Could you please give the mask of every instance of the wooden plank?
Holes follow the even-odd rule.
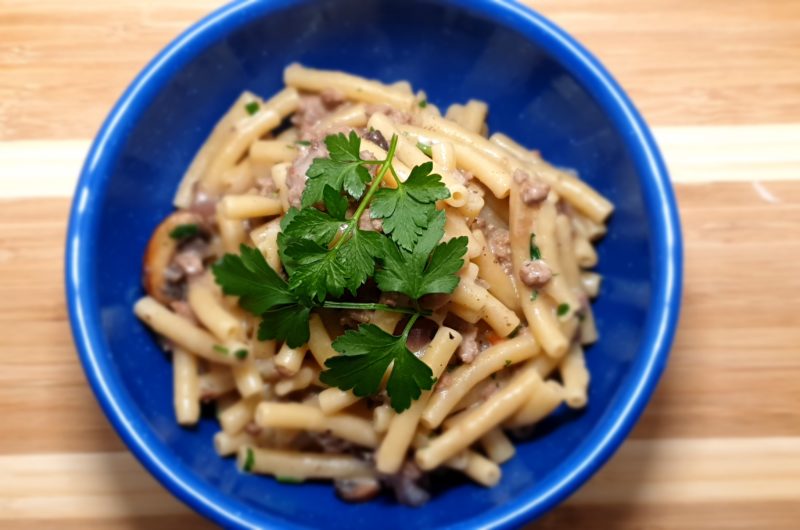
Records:
[[[3,334],[3,356],[5,369],[0,371],[0,408],[7,430],[15,435],[0,437],[0,454],[52,451],[85,451],[118,450],[123,447],[103,416],[89,388],[76,356],[67,319],[62,278],[65,222],[69,204],[68,199],[3,200],[0,215],[0,328]]]
[[[661,504],[637,504],[627,502],[623,504],[609,505],[576,506],[568,503],[558,508],[527,528],[533,530],[580,529],[648,530],[750,530],[759,529],[782,530],[797,530],[797,522],[800,518],[800,503],[793,502],[760,502],[706,503],[689,505]]]
[[[654,133],[668,163],[673,183],[703,182],[800,180],[800,151],[796,147],[800,142],[800,123],[778,125],[667,127],[655,127]],[[19,140],[0,142],[0,198],[53,197],[71,197],[90,144],[89,140]]]
[[[775,259],[775,255],[800,256],[800,182],[763,183],[761,193],[750,184],[736,183],[677,186],[686,236],[686,278],[683,316],[671,362],[654,399],[634,433],[634,438],[713,436],[800,436],[800,384],[799,329],[800,299],[784,295],[800,291],[800,279],[792,259]],[[64,222],[68,207],[68,199],[3,200],[0,217],[0,324],[9,370],[0,371],[0,411],[16,436],[0,438],[0,454],[120,449],[120,445],[93,400],[75,356],[66,319],[61,280]],[[41,436],[43,424],[49,435]],[[765,201],[764,192],[775,199]]]
[[[598,475],[567,501],[567,507],[581,507],[589,512],[606,507],[632,504],[636,506],[674,506],[680,510],[732,502],[756,505],[763,503],[800,503],[800,438],[711,439],[689,439],[629,440]],[[183,515],[188,509],[170,496],[138,464],[129,453],[110,453],[52,454],[0,456],[0,497],[6,501],[6,508],[0,512],[0,521],[14,521],[39,518],[59,521]]]
[[[600,57],[628,91],[649,120],[656,125],[679,124],[783,123],[800,120],[800,68],[800,3],[793,0],[741,0],[733,3],[727,0],[651,0],[647,2],[578,0],[570,1],[542,0],[529,3],[572,33]],[[225,2],[214,0],[165,2],[86,0],[79,2],[0,0],[0,125],[0,140],[25,139],[85,138],[93,135],[114,101],[147,61],[189,24]],[[76,68],[80,70],[79,83],[75,76]]]

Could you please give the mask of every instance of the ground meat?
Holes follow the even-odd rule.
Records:
[[[532,205],[537,204],[546,199],[551,187],[537,178],[532,177],[527,173],[517,168],[514,173],[513,177],[516,182],[520,184],[520,192],[522,201],[527,205]]]
[[[292,124],[302,131],[303,130],[313,126],[330,113],[329,109],[324,102],[320,95],[305,95],[300,97],[297,110],[291,119]]]
[[[253,436],[258,436],[262,432],[262,428],[252,420],[248,422],[244,428],[245,432]]]
[[[179,300],[176,300],[169,303],[170,308],[177,314],[196,324],[198,322],[195,315],[187,302]]]
[[[318,95],[307,95],[301,96],[297,111],[290,120],[298,129],[300,139],[312,141],[321,140],[328,134],[333,134],[337,132],[347,132],[348,129],[334,130],[319,126],[321,121],[333,112],[340,105],[344,102],[345,98],[341,92],[333,89],[326,89]]]
[[[389,145],[387,141],[380,131],[374,129],[370,129],[364,136],[364,139],[368,140],[385,150],[389,150]]]
[[[324,431],[322,432],[309,432],[307,433],[311,440],[321,448],[325,453],[343,453],[351,451],[354,449],[354,445],[351,443],[335,436],[329,431]]]
[[[383,223],[383,219],[374,219],[370,217],[370,209],[366,208],[359,220],[359,227],[361,230],[370,231],[382,232]]]
[[[265,176],[256,180],[256,189],[260,195],[270,197],[274,197],[277,193],[277,187],[273,179],[269,176]]]
[[[428,309],[434,311],[439,309],[445,306],[449,302],[451,298],[450,294],[439,293],[437,294],[431,294],[425,295],[419,300],[420,304],[424,309]]]
[[[346,98],[344,94],[340,91],[336,89],[332,88],[325,88],[320,94],[320,98],[322,102],[327,109],[333,109],[337,107],[343,103]]]
[[[408,349],[413,352],[419,352],[430,343],[439,326],[432,320],[425,318],[421,318],[415,323],[410,332],[407,342]]]
[[[420,506],[428,502],[430,498],[430,494],[425,488],[423,483],[426,477],[413,460],[407,460],[401,469],[398,473],[384,478],[387,485],[394,491],[397,501],[403,504],[411,506]]]
[[[453,378],[449,372],[450,371],[445,371],[439,377],[434,391],[440,391],[445,389],[449,387],[453,382]]]
[[[508,229],[500,227],[487,222],[485,229],[486,240],[490,250],[498,262],[507,274],[511,274],[512,267],[511,258],[511,250],[509,233]]]
[[[337,479],[334,482],[335,489],[340,498],[346,501],[355,502],[367,501],[375,497],[380,491],[380,483],[374,477],[361,477],[357,478]]]
[[[462,182],[465,183],[469,182],[469,181],[473,180],[474,176],[471,172],[463,169],[459,169],[455,172],[462,178]],[[481,190],[481,195],[484,195],[483,194]]]
[[[481,389],[480,393],[483,400],[487,399],[497,391],[499,387],[499,383],[495,381],[487,381]]]
[[[357,328],[360,324],[369,323],[371,320],[372,313],[370,311],[356,310],[346,310],[340,319],[340,323],[343,327],[351,329]]]
[[[480,343],[477,338],[477,328],[473,327],[467,331],[462,333],[462,341],[458,348],[457,353],[462,362],[467,363],[471,363],[478,355],[481,351]]]
[[[206,219],[211,219],[215,216],[218,199],[201,190],[196,189],[189,210],[190,211],[197,214]]]
[[[520,270],[519,273],[520,280],[527,286],[533,288],[540,288],[552,279],[552,273],[549,267],[544,260],[539,259],[531,261],[529,260],[524,261]]]
[[[366,110],[366,114],[369,116],[376,113],[384,114],[397,124],[408,124],[411,122],[411,118],[410,114],[404,111],[401,111],[387,104],[373,104],[371,105],[367,105]]]
[[[328,156],[327,147],[321,142],[313,142],[309,148],[300,148],[300,155],[294,160],[287,173],[286,181],[288,200],[292,206],[299,207],[301,202],[301,198],[306,182],[306,174],[314,159],[317,158],[324,158]]]

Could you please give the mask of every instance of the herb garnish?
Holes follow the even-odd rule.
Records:
[[[299,484],[304,482],[304,480],[300,478],[293,477],[287,476],[276,475],[275,478],[279,483],[294,484]]]
[[[398,179],[392,166],[398,139],[393,135],[385,160],[366,160],[361,157],[361,139],[353,132],[325,137],[329,158],[315,158],[307,172],[308,180],[301,200],[302,208],[289,210],[282,221],[277,244],[287,276],[286,280],[270,267],[259,250],[242,245],[239,255],[227,254],[211,269],[224,294],[238,296],[241,307],[262,318],[258,335],[260,340],[273,339],[284,341],[291,347],[299,347],[309,340],[309,313],[318,308],[379,310],[410,314],[403,332],[395,337],[376,326],[365,324],[337,338],[332,345],[340,354],[328,360],[320,377],[323,382],[365,396],[379,392],[383,376],[391,368],[386,390],[396,411],[402,411],[435,383],[431,369],[411,352],[406,345],[411,328],[419,318],[431,313],[420,308],[418,300],[427,293],[452,293],[459,281],[458,275],[467,246],[467,238],[461,237],[440,244],[444,231],[445,212],[436,209],[436,202],[449,197],[449,192],[429,163],[414,167],[405,183]],[[353,295],[372,277],[382,292],[402,293],[410,299],[411,307],[397,307],[376,303],[338,300],[346,291]],[[382,220],[384,233],[362,230],[358,223],[369,207],[371,217]],[[391,171],[395,178],[396,188],[381,187],[384,177]]]
[[[416,145],[419,150],[424,154],[430,158],[432,158],[432,147],[429,145],[419,142]]]
[[[255,115],[260,109],[260,104],[256,101],[252,101],[246,104],[245,105],[245,109],[247,113],[251,116]]]
[[[243,466],[243,470],[247,472],[252,471],[255,461],[254,451],[248,446],[246,450],[245,460]]]
[[[561,303],[557,308],[557,315],[560,317],[565,315],[569,312],[570,308],[569,304],[565,303]]]
[[[189,224],[181,224],[172,229],[169,233],[170,238],[175,240],[180,241],[187,239],[196,235],[199,233],[199,225],[191,223]]]
[[[423,108],[423,109],[427,107],[428,103],[426,99],[422,99],[424,100],[420,100],[418,103],[419,108]]]
[[[541,259],[541,252],[538,246],[535,241],[536,236],[535,233],[531,233],[530,240],[530,256],[531,260],[537,260]]]
[[[248,350],[244,349],[239,349],[234,352],[234,356],[239,360],[243,360],[247,358],[249,353]]]
[[[229,354],[229,350],[225,346],[218,344],[213,344],[212,349],[216,352],[224,355],[228,355]]]

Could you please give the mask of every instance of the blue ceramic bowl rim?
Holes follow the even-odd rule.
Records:
[[[93,143],[86,160],[74,195],[67,236],[65,264],[66,295],[74,339],[88,380],[108,419],[135,456],[166,488],[198,512],[227,527],[259,527],[302,528],[270,514],[257,511],[197,478],[178,458],[151,436],[121,382],[116,377],[104,342],[95,292],[90,286],[93,269],[94,237],[101,208],[93,204],[93,195],[102,196],[110,180],[112,167],[130,131],[168,80],[202,50],[244,23],[308,0],[239,0],[220,8],[186,30],[155,57],[125,91],[108,116]],[[443,2],[475,12],[513,28],[543,48],[587,88],[611,119],[631,153],[643,189],[645,204],[653,226],[652,296],[639,354],[602,430],[596,428],[565,464],[560,475],[545,477],[535,495],[523,495],[468,522],[449,527],[511,528],[544,514],[583,484],[619,447],[643,411],[665,367],[678,319],[682,284],[682,244],[677,209],[668,174],[652,134],[630,100],[602,65],[567,33],[531,9],[508,0],[447,0]]]

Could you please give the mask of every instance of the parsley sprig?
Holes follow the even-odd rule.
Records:
[[[308,178],[299,209],[291,209],[282,220],[278,243],[285,276],[270,267],[259,250],[242,244],[239,255],[227,254],[211,269],[224,294],[238,296],[241,307],[262,318],[258,333],[260,340],[275,339],[284,341],[291,347],[299,347],[309,340],[309,314],[318,308],[392,311],[409,315],[401,335],[392,335],[371,324],[365,324],[338,337],[332,344],[339,355],[328,360],[320,378],[325,383],[364,396],[379,393],[384,375],[391,370],[385,387],[393,408],[402,412],[425,390],[431,389],[435,381],[431,370],[407,348],[408,335],[417,320],[431,313],[420,308],[419,299],[427,294],[452,292],[457,286],[468,239],[462,236],[443,243],[445,214],[436,208],[436,202],[449,197],[449,192],[429,163],[414,167],[406,181],[400,181],[392,166],[398,139],[393,135],[385,160],[366,160],[360,154],[361,139],[353,131],[348,135],[329,135],[324,141],[330,155],[313,161],[307,173]],[[402,293],[410,300],[411,307],[397,307],[379,303],[341,300],[344,295],[357,296],[360,289],[371,277],[382,292]],[[384,233],[360,229],[360,221],[369,207],[372,219],[382,219]],[[389,171],[394,175],[394,187],[382,186]]]

